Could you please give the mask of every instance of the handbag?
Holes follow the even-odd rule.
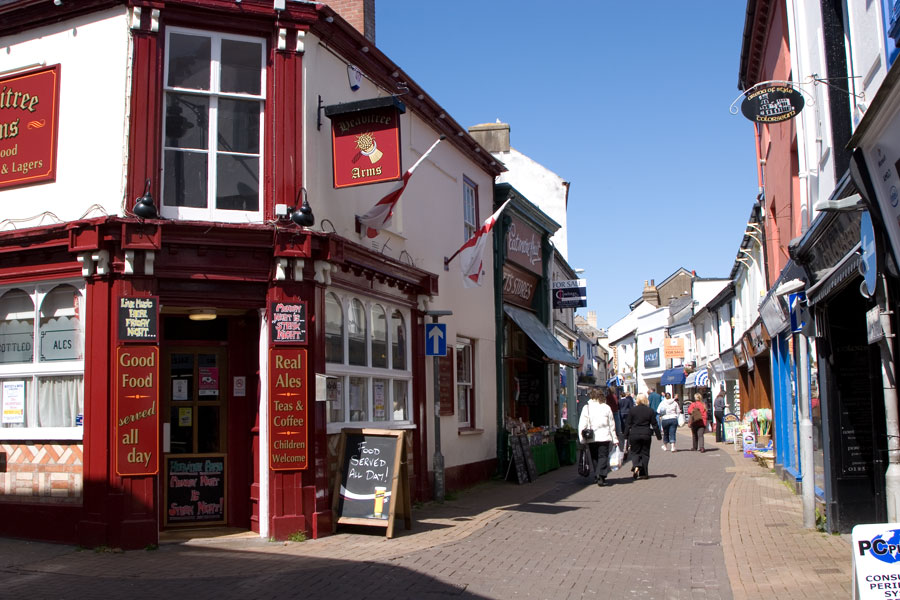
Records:
[[[589,406],[585,406],[583,410],[586,412],[588,420],[588,426],[581,431],[581,435],[582,439],[586,442],[593,441],[594,437],[594,432],[592,428],[590,423],[589,410]]]
[[[583,477],[588,477],[591,473],[591,465],[588,451],[586,447],[581,447],[579,450],[578,462],[577,463],[578,474]]]
[[[677,416],[678,426],[680,427],[684,425],[685,421],[684,414],[680,412]]]
[[[611,452],[609,458],[609,465],[612,471],[618,470],[622,463],[622,453],[617,444]]]

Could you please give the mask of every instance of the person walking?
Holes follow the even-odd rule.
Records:
[[[619,413],[622,429],[620,437],[620,441],[623,448],[627,439],[624,434],[624,428],[631,410],[635,405],[633,396],[629,393],[626,393],[619,402]]]
[[[720,389],[720,390],[713,402],[713,407],[715,423],[716,442],[724,442],[724,422],[726,402],[724,389]]]
[[[651,445],[651,435],[655,435],[658,441],[662,438],[657,421],[657,414],[650,408],[647,394],[641,393],[635,400],[636,404],[629,413],[624,433],[629,445],[629,453],[632,458],[633,469],[632,471],[634,479],[649,477],[648,469]]]
[[[707,424],[707,412],[706,405],[700,393],[694,393],[694,401],[688,406],[688,423],[692,432],[692,450],[705,453],[705,445],[704,436]]]
[[[657,411],[660,417],[660,422],[663,435],[662,451],[668,450],[675,453],[676,432],[678,427],[678,416],[680,409],[677,398],[671,398],[668,393],[661,403]]]
[[[616,434],[615,438],[617,442],[622,430],[622,423],[620,419],[619,409],[620,411],[618,396],[613,388],[609,388],[606,395],[606,403],[612,411],[615,423],[615,430]]]
[[[611,408],[603,401],[604,397],[600,391],[593,391],[590,399],[581,411],[578,427],[579,442],[586,444],[591,457],[596,482],[598,486],[605,486],[607,476],[610,470],[609,461],[609,455],[613,448],[618,446],[614,417]],[[591,433],[588,437],[583,436],[586,429]]]

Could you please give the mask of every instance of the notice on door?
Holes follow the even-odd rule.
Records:
[[[157,414],[158,398],[159,352],[157,346],[118,346],[116,354],[115,400],[116,404],[116,473],[121,476],[132,476],[155,475],[158,471],[159,419]]]
[[[269,372],[270,468],[274,470],[301,470],[307,468],[308,460],[307,378],[308,370],[306,349],[296,348],[272,347],[269,356]]]

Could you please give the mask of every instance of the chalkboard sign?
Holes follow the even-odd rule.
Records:
[[[529,482],[528,474],[523,449],[518,436],[512,435],[509,439],[512,457],[510,464],[510,468],[515,468],[518,484],[521,484]]]
[[[167,456],[166,461],[165,506],[165,519],[167,525],[221,524],[226,522],[225,501],[226,494],[225,475],[225,455]]]
[[[537,480],[538,475],[537,469],[528,439],[528,436],[524,435],[519,435],[519,440],[522,448],[529,477],[532,482]]]
[[[307,344],[306,302],[291,303],[273,302],[271,306],[271,334],[273,343],[289,343]]]
[[[410,499],[404,431],[369,429],[343,429],[341,435],[338,460],[339,470],[333,494],[333,511],[336,516],[335,524],[365,525],[385,527],[387,538],[393,537],[394,521],[397,514],[404,515],[406,529],[411,529]]]
[[[118,340],[123,341],[135,341],[156,342],[158,332],[158,299],[154,297],[120,297],[118,301]]]

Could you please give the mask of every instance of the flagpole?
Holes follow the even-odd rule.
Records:
[[[504,203],[482,226],[479,230],[460,247],[450,258],[444,257],[444,270],[449,272],[449,263],[463,250],[469,245],[469,242],[476,238],[483,228],[487,225],[487,221],[498,218],[507,205],[508,205],[510,201],[508,198]]]

